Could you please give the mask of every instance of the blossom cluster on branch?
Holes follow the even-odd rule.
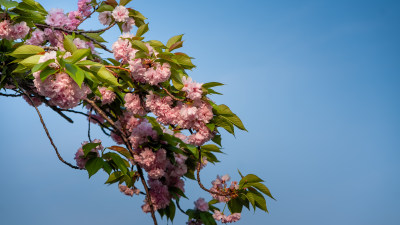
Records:
[[[239,172],[242,180],[229,183],[229,175],[217,176],[209,189],[200,181],[200,171],[209,163],[219,163],[216,153],[221,153],[221,129],[234,135],[235,129],[246,130],[239,117],[223,104],[218,105],[210,99],[210,95],[220,94],[213,89],[224,84],[216,82],[202,83],[195,82],[187,73],[195,67],[190,56],[185,53],[175,51],[183,46],[182,35],[171,37],[166,44],[155,40],[144,41],[144,35],[149,29],[146,19],[140,12],[127,6],[130,0],[115,1],[79,0],[75,11],[65,13],[62,9],[45,10],[39,3],[32,0],[13,1],[2,0],[0,14],[0,40],[1,76],[0,89],[16,92],[16,96],[21,95],[37,112],[48,137],[61,161],[73,168],[88,171],[89,178],[101,170],[108,174],[107,184],[117,183],[120,191],[127,196],[144,195],[142,209],[145,213],[149,213],[156,225],[155,212],[172,221],[177,210],[188,216],[188,224],[202,224],[231,223],[239,220],[243,207],[267,211],[265,196],[273,198],[270,192],[259,177],[253,174],[243,175]],[[88,141],[83,142],[75,154],[76,166],[63,160],[54,144],[37,107],[42,104],[48,106],[71,122],[65,113],[69,112],[84,115],[89,119]],[[179,203],[182,198],[188,198],[185,193],[185,184],[191,180],[198,184],[200,188],[210,195],[210,201],[200,198],[194,202],[194,209],[183,210]],[[116,143],[112,146],[103,146],[100,139],[91,140],[90,123],[97,125]],[[101,34],[115,26],[120,29],[121,34],[109,50]],[[96,12],[100,23],[106,27],[98,30],[83,30],[79,28],[80,24],[92,17]],[[229,213],[219,210],[218,204],[227,206]],[[106,52],[112,53],[113,58],[101,57]],[[88,112],[72,110],[79,107]],[[134,26],[138,28],[133,34]]]

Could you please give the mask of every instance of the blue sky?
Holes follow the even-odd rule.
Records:
[[[218,174],[231,174],[234,179],[238,179],[237,168],[246,173],[255,173],[264,179],[278,201],[266,201],[271,213],[245,212],[237,224],[310,225],[355,225],[400,224],[400,163],[400,89],[400,29],[400,1],[244,1],[240,0],[200,1],[138,1],[128,4],[149,18],[150,26],[147,40],[156,39],[165,42],[172,36],[185,33],[183,51],[196,58],[194,62],[198,67],[189,74],[198,82],[218,81],[227,85],[218,89],[225,95],[213,97],[217,102],[226,104],[241,117],[249,132],[238,132],[235,138],[224,132],[223,145],[227,154],[220,157],[222,163],[217,166],[209,166],[203,171],[202,178],[207,185]],[[58,161],[45,135],[34,109],[20,99],[0,98],[1,143],[0,170],[2,181],[0,188],[0,224],[80,224],[151,224],[151,218],[140,211],[142,199],[125,197],[113,186],[104,185],[105,175],[97,175],[89,180],[85,172],[72,170]],[[87,123],[85,119],[71,115],[76,124],[69,124],[45,107],[40,107],[55,141],[65,159],[73,162],[73,155],[87,136]],[[192,208],[194,200],[201,196],[211,198],[193,182],[188,182],[185,187],[192,200],[182,202],[183,208]],[[40,1],[47,8],[64,8],[67,12],[76,8],[74,1]],[[113,30],[105,35],[110,45],[118,38],[117,30]],[[94,128],[92,136],[104,139],[104,143],[113,144]],[[184,224],[184,217],[178,215],[174,224]],[[85,23],[85,28],[96,28],[98,22]]]

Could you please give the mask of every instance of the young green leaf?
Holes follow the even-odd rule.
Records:
[[[35,55],[39,53],[43,53],[44,51],[44,49],[38,46],[32,45],[23,45],[19,47],[16,50],[9,54],[12,56],[16,58],[17,58],[21,59],[26,58],[30,56]]]
[[[103,166],[104,161],[103,160],[102,158],[97,157],[95,158],[89,159],[85,165],[86,170],[88,171],[89,177],[89,178],[98,172]]]
[[[169,48],[174,44],[182,40],[183,34],[179,35],[173,37],[169,39],[166,45],[167,48]]]
[[[81,69],[77,66],[73,64],[66,63],[65,66],[66,70],[65,72],[77,83],[80,88],[84,80],[85,76],[83,70]]]
[[[88,143],[82,146],[82,147],[84,154],[85,158],[87,156],[89,152],[90,152],[102,143]]]

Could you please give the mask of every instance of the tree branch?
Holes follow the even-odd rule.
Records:
[[[35,105],[30,96],[24,90],[25,97],[26,95],[28,99],[32,104],[36,110],[37,113],[40,119],[40,121],[50,142],[54,149],[60,161],[72,168],[75,169],[84,170],[67,162],[63,159],[59,153],[57,148],[55,145],[45,124],[41,114],[37,107]]]

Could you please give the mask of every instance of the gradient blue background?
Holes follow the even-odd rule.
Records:
[[[193,62],[199,67],[189,74],[198,82],[218,81],[228,84],[218,89],[225,95],[213,97],[217,102],[226,104],[241,117],[249,132],[237,132],[236,139],[224,132],[223,145],[227,154],[220,156],[222,163],[217,166],[207,166],[201,176],[207,185],[218,174],[230,174],[238,180],[237,167],[244,173],[254,173],[262,177],[278,201],[267,201],[270,214],[245,211],[237,224],[306,225],[395,225],[400,224],[400,100],[400,26],[400,1],[244,1],[240,0],[198,1],[152,1],[136,0],[129,4],[149,18],[150,28],[146,40],[157,39],[165,42],[172,36],[183,33],[185,41],[183,51],[196,58]],[[104,185],[105,176],[98,174],[88,181],[86,172],[73,170],[59,162],[45,135],[34,109],[20,99],[0,98],[1,141],[0,146],[0,224],[76,225],[93,224],[152,224],[150,217],[141,212],[142,197],[129,198],[119,193],[117,187]],[[72,114],[75,124],[71,125],[43,105],[41,109],[56,143],[65,159],[72,162],[74,154],[81,142],[87,139],[87,121]],[[182,200],[183,208],[192,208],[194,200],[201,196],[211,198],[193,182],[187,182],[186,188],[191,200]],[[63,8],[67,11],[76,9],[75,1],[54,1],[41,1],[46,9]],[[117,37],[117,30],[105,34],[110,46]],[[105,144],[113,144],[94,128],[92,137],[103,138]],[[84,28],[100,28],[95,19]],[[178,213],[175,224],[185,224],[184,218]]]

